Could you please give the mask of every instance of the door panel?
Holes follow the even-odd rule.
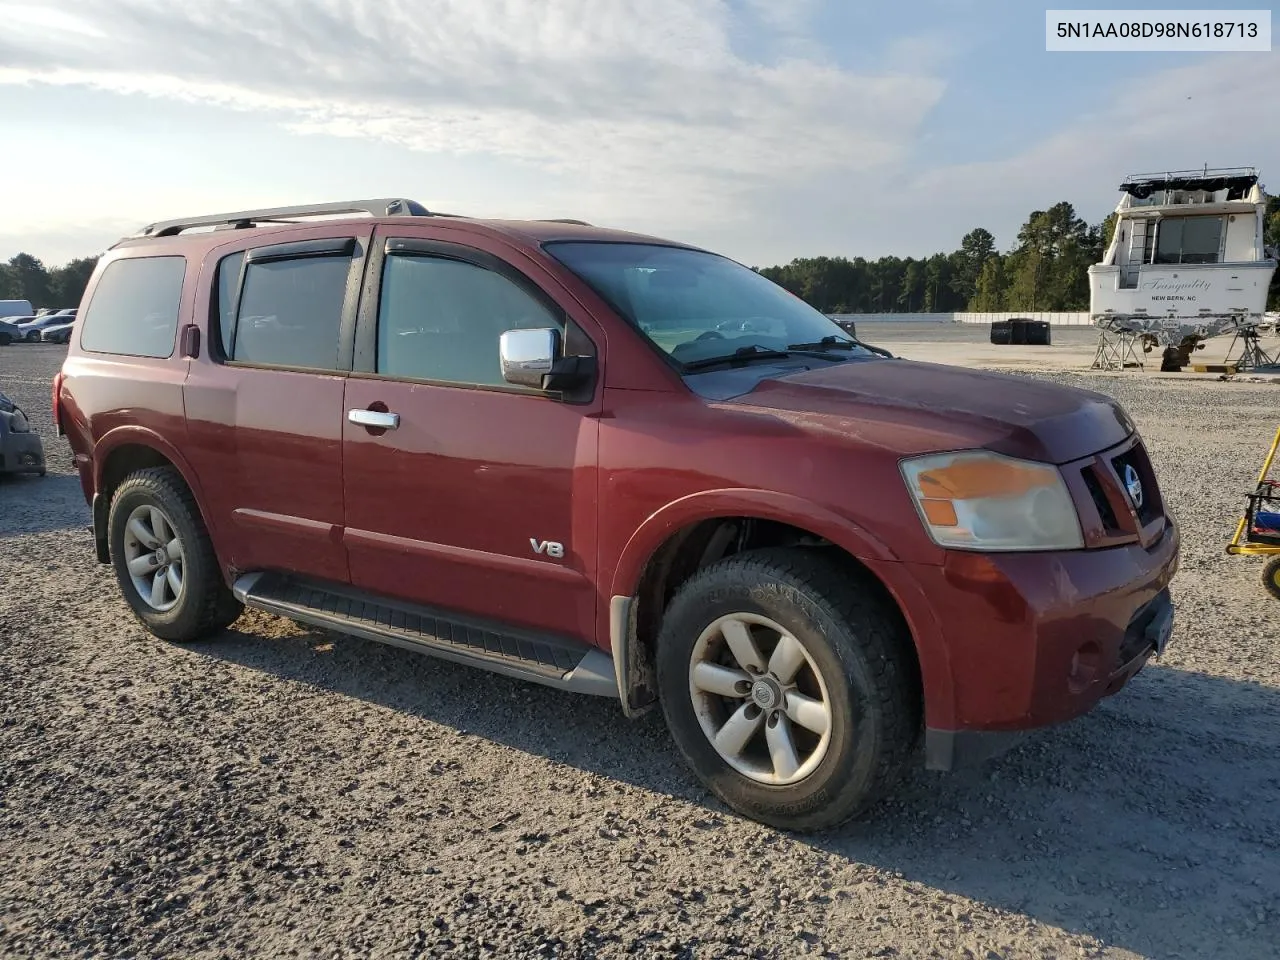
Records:
[[[193,364],[184,391],[193,466],[201,477],[207,506],[218,525],[220,561],[239,571],[277,569],[344,583],[350,575],[341,534],[343,521],[342,442],[344,383],[349,369],[364,251],[372,230],[368,226],[336,228],[331,226],[305,232],[301,242],[270,245],[251,239],[217,250],[204,267],[197,303],[210,304],[210,329],[200,356]]]
[[[346,387],[347,410],[382,406],[399,415],[399,426],[377,437],[363,426],[344,421],[346,532],[352,583],[378,593],[584,640],[592,640],[595,605],[592,583],[596,530],[594,466],[598,423],[581,408],[542,398],[455,387],[352,377]],[[533,542],[563,544],[563,558],[537,552]]]
[[[399,415],[394,430],[343,420],[346,541],[353,584],[389,596],[594,643],[598,410],[600,390],[572,402],[503,384],[498,363],[498,338],[503,329],[566,325],[564,308],[503,258],[499,244],[477,238],[475,248],[450,245],[431,227],[400,227],[375,234],[356,341],[356,370],[346,383],[346,411],[380,410]],[[571,324],[575,353],[596,349],[581,327]]]
[[[331,375],[196,363],[184,388],[193,466],[201,477],[208,509],[217,517],[227,555],[221,559],[239,570],[282,569],[345,582],[348,574],[341,534],[342,515],[341,432],[344,377]]]

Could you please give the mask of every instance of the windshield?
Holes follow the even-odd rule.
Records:
[[[544,249],[587,283],[667,355],[686,368],[696,369],[721,360],[743,360],[799,350],[833,353],[833,359],[871,355],[827,317],[763,276],[726,258],[706,252],[651,244],[595,242],[554,242]]]

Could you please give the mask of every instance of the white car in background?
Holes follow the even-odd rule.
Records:
[[[18,316],[26,317],[33,316],[36,312],[33,306],[29,300],[0,300],[0,319]]]

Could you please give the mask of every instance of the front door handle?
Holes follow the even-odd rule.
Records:
[[[348,411],[348,421],[369,428],[375,428],[385,430],[393,430],[398,428],[400,419],[397,413],[365,409],[353,409]]]

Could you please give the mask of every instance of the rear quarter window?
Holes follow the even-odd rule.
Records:
[[[85,351],[133,356],[163,358],[173,353],[186,261],[182,256],[122,258],[108,265],[99,281],[81,321],[80,344]]]

